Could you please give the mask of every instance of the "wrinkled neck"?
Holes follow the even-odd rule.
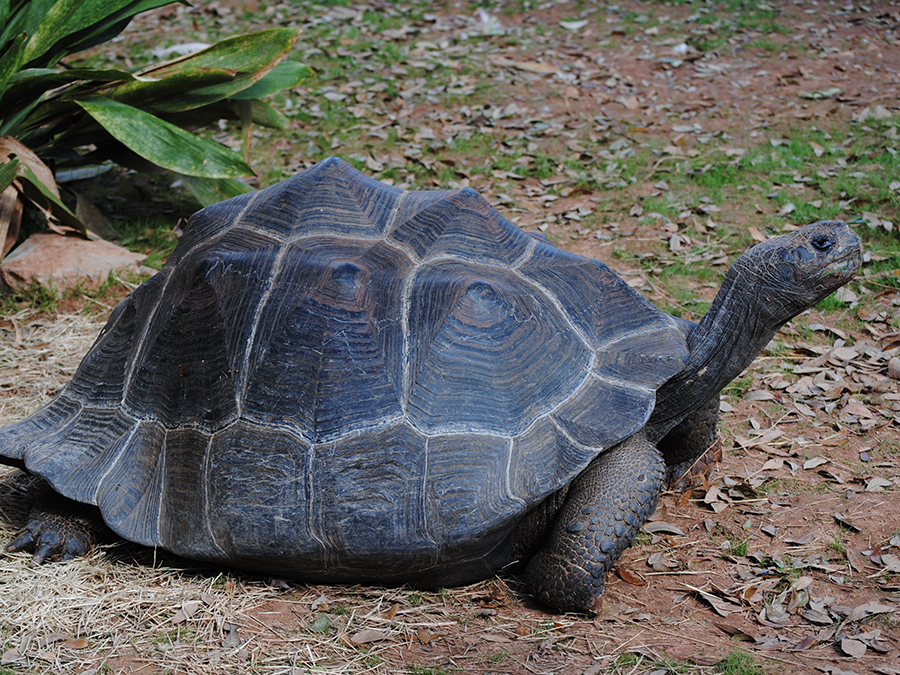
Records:
[[[754,293],[754,280],[745,277],[740,270],[732,267],[708,312],[687,338],[690,355],[688,363],[682,371],[665,383],[657,392],[656,406],[646,429],[648,436],[655,443],[691,412],[703,406],[712,398],[717,396],[723,387],[745,370],[776,333],[782,324],[772,319],[766,303],[771,301]]]

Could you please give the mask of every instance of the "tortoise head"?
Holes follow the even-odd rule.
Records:
[[[772,322],[775,329],[790,319],[814,305],[854,277],[859,270],[861,263],[860,239],[844,221],[821,221],[763,242],[748,251],[735,262],[733,269],[749,300],[751,292],[758,304],[757,311]]]

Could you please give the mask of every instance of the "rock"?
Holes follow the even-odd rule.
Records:
[[[900,358],[896,357],[892,357],[889,362],[888,367],[888,374],[890,378],[896,380],[900,380]]]
[[[138,272],[149,270],[141,265],[147,256],[135,253],[104,240],[88,240],[48,233],[38,233],[32,235],[8,256],[0,266],[0,281],[7,287],[17,290],[27,288],[34,280],[59,294],[80,284],[94,287],[106,280],[111,273],[121,270]]]

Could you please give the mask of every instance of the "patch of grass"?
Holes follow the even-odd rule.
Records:
[[[723,394],[731,398],[737,399],[742,398],[753,385],[754,381],[752,377],[746,374],[745,376],[737,378],[729,383],[722,391]]]
[[[116,226],[115,230],[120,237],[118,244],[133,251],[147,254],[149,258],[142,264],[159,270],[175,248],[178,238],[171,223],[146,219],[124,220]]]
[[[731,551],[732,555],[739,557],[745,557],[749,551],[749,540],[745,540],[739,543],[731,545]]]
[[[717,662],[716,666],[723,675],[765,675],[765,670],[757,663],[752,655],[745,651],[739,649],[735,649],[724,658]]]
[[[450,675],[450,671],[442,667],[433,667],[413,666],[407,671],[409,675]]]
[[[495,663],[499,663],[509,658],[509,653],[505,650],[498,653],[490,655],[487,658],[489,662]]]
[[[832,312],[839,312],[847,308],[847,304],[837,300],[834,294],[831,294],[815,305],[815,308],[820,311],[831,313]]]
[[[691,672],[695,669],[691,664],[680,660],[664,657],[659,659],[651,660],[643,654],[627,653],[621,655],[612,663],[611,672],[615,673],[653,672],[667,675]]]

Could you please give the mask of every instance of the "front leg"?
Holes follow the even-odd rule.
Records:
[[[722,457],[722,444],[718,437],[719,396],[717,394],[704,405],[699,407],[659,441],[658,447],[665,459],[667,470],[667,487],[678,492],[705,485],[714,466]]]
[[[600,611],[606,573],[633,542],[639,529],[655,510],[666,475],[665,463],[661,454],[642,434],[638,433],[597,457],[572,483],[558,517],[543,548],[528,564],[526,575],[533,594],[544,603],[559,610],[593,613]]]

